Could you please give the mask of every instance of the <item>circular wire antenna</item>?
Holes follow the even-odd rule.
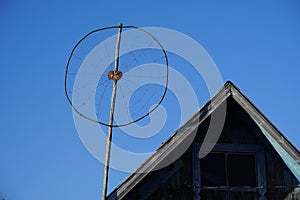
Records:
[[[64,88],[66,97],[72,108],[76,113],[85,118],[105,126],[114,127],[119,127],[128,125],[137,122],[146,117],[152,112],[160,106],[166,94],[168,83],[168,60],[166,52],[160,42],[151,33],[144,29],[134,26],[125,26],[121,25],[97,29],[88,33],[81,39],[77,43],[72,50],[67,62],[64,80]],[[113,90],[115,94],[115,109],[113,113],[113,123],[109,122],[110,118]]]

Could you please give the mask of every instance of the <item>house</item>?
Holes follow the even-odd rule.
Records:
[[[151,200],[158,200],[219,199],[276,199],[300,200],[300,153],[287,139],[242,93],[233,83],[227,82],[219,92],[207,103],[187,122],[165,142],[133,173],[108,196],[109,200],[119,199],[126,200],[144,199]],[[220,136],[213,148],[207,151],[205,156],[200,159],[200,150],[207,145],[204,141],[213,114],[221,113],[225,105],[226,115],[224,125]],[[166,161],[175,158],[173,162],[162,168],[160,167]],[[177,159],[179,152],[181,156]],[[205,154],[205,149],[201,152]]]

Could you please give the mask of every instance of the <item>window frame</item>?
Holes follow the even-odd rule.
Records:
[[[255,154],[256,160],[256,171],[257,187],[232,187],[228,186],[220,187],[206,187],[201,185],[201,159],[199,159],[199,154],[201,143],[193,143],[193,179],[194,191],[196,195],[194,199],[200,199],[200,194],[201,190],[206,190],[239,191],[257,191],[260,195],[260,200],[265,199],[264,195],[266,191],[266,182],[265,161],[264,150],[262,146],[249,144],[216,144],[210,152],[233,153],[241,154],[246,153]],[[202,152],[200,153],[210,153],[208,152]],[[210,146],[212,145],[207,145]]]
[[[210,183],[212,184],[200,184],[204,187],[232,187],[230,188],[237,187],[249,187],[253,188],[254,187],[258,187],[257,163],[257,160],[256,153],[250,152],[241,152],[221,151],[212,151],[206,156],[200,160],[200,167],[201,171],[200,172],[200,176],[203,172],[203,168],[202,170],[203,164],[202,159],[204,159],[208,157],[209,156],[221,156],[222,158],[222,165],[224,166],[218,165],[219,170],[223,170],[224,173],[220,176],[224,179],[224,186],[223,184],[217,185],[219,184]],[[243,185],[239,185],[235,183],[230,168],[230,157],[235,155],[242,156],[251,156],[252,161],[251,162],[252,166],[251,167],[251,172],[254,172],[251,177],[255,179],[254,180],[250,180],[251,183]],[[204,181],[203,180],[203,176],[201,176],[201,183]],[[211,163],[208,163],[209,169]],[[241,179],[239,177],[239,175],[237,179]]]

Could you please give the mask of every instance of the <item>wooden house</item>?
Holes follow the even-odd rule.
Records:
[[[108,200],[133,200],[137,199],[158,200],[183,200],[214,199],[218,200],[227,199],[275,199],[300,200],[300,153],[287,139],[241,92],[233,83],[227,82],[221,90],[206,104],[184,125],[178,130],[166,141],[133,173],[108,196]],[[224,105],[226,109],[226,115],[224,125],[220,136],[213,148],[205,157],[199,159],[199,150],[205,145],[205,136],[209,127],[211,116],[223,112]],[[160,167],[165,161],[174,158],[172,163],[162,168]],[[182,155],[177,159],[178,154]]]

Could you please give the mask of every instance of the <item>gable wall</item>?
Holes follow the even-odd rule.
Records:
[[[298,183],[296,179],[277,153],[263,135],[253,120],[247,114],[231,97],[228,101],[228,111],[224,128],[218,143],[221,144],[235,144],[241,146],[249,144],[259,146],[264,150],[265,173],[266,177],[265,184],[266,188],[264,192],[267,199],[300,199],[300,192],[294,191],[295,187]],[[192,199],[200,190],[199,197],[203,199],[259,199],[261,195],[257,192],[246,192],[227,190],[201,190],[195,185],[193,169],[193,154],[192,145],[179,159],[172,164],[160,170],[148,174],[124,199],[172,199],[176,200],[187,199]],[[209,118],[200,125],[194,143],[201,143],[208,128]]]

